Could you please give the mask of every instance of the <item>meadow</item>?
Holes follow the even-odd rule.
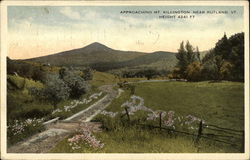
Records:
[[[179,130],[183,130],[196,133],[201,119],[206,124],[211,124],[233,129],[244,130],[244,83],[223,81],[219,82],[211,82],[206,81],[202,82],[176,82],[132,83],[135,87],[134,98],[134,102],[130,90],[125,89],[119,98],[114,99],[111,105],[107,107],[103,113],[96,116],[93,121],[102,122],[103,126],[102,132],[92,133],[98,140],[104,144],[104,148],[96,148],[90,147],[85,143],[80,143],[79,149],[73,149],[69,144],[68,139],[74,135],[67,138],[58,144],[50,151],[54,153],[91,153],[95,152],[114,153],[143,153],[147,152],[152,153],[214,153],[234,153],[241,152],[240,148],[230,145],[212,141],[202,138],[197,145],[195,142],[196,137],[189,136],[161,130],[144,127],[137,124],[142,124],[159,125],[159,117],[155,117],[155,121],[149,118],[151,116],[149,110],[157,112],[165,112],[165,120],[168,128]],[[180,124],[168,125],[169,119],[166,119],[171,113],[174,118],[171,120],[178,122],[178,119],[184,119],[188,117],[193,117],[192,124],[188,124],[186,128]],[[130,103],[140,104],[142,99],[144,108],[129,112],[130,113],[129,120],[126,114],[124,106]],[[236,145],[240,146],[242,142],[238,141]]]

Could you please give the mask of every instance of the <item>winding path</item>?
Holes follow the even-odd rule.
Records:
[[[101,124],[96,122],[90,122],[93,118],[103,110],[111,103],[113,99],[117,97],[118,93],[119,92],[113,89],[114,85],[105,85],[98,88],[100,89],[100,90],[107,93],[107,95],[95,103],[90,106],[86,109],[66,119],[50,125],[46,126],[46,130],[33,136],[29,138],[24,141],[20,142],[13,146],[7,149],[8,154],[9,153],[47,153],[52,148],[59,142],[72,133],[76,131],[79,127],[81,123],[85,123],[89,125],[93,132],[100,131],[99,127],[100,129]]]

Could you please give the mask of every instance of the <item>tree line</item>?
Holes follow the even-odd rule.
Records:
[[[213,80],[219,81],[221,80],[240,81],[244,81],[244,32],[238,33],[227,38],[226,34],[216,43],[215,47],[208,51],[208,52],[201,60],[200,53],[198,47],[195,48],[187,41],[185,45],[184,42],[181,42],[180,47],[176,56],[178,60],[176,67],[171,76],[173,78],[181,78],[186,79],[190,81]]]
[[[167,75],[169,71],[163,69],[159,70],[161,69],[147,68],[146,69],[130,70],[125,70],[121,72],[119,76],[123,77],[124,78],[141,78],[146,77],[148,80],[153,78],[165,76]]]

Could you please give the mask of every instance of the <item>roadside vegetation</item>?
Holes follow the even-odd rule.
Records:
[[[209,152],[240,152],[240,149],[232,146],[202,139],[199,144],[194,143],[196,138],[176,133],[172,133],[164,130],[154,129],[142,126],[137,124],[146,124],[159,126],[159,112],[165,112],[163,119],[162,125],[168,128],[194,133],[198,132],[199,120],[203,120],[204,124],[213,124],[221,126],[240,130],[244,129],[244,101],[243,97],[244,91],[243,83],[233,82],[223,82],[217,83],[201,82],[197,83],[183,82],[159,82],[155,83],[141,83],[135,84],[135,93],[132,95],[130,90],[125,90],[119,98],[115,99],[109,107],[105,109],[102,113],[95,117],[93,121],[103,122],[103,132],[93,133],[98,140],[105,144],[103,148],[96,148],[90,147],[83,142],[79,143],[80,149],[72,149],[68,141],[71,136],[58,144],[51,152],[69,153],[94,152],[129,153],[141,153],[145,152],[164,153],[170,153]],[[143,101],[143,105],[149,109],[142,108],[140,109],[129,110],[130,119],[126,116],[125,106],[133,102],[133,96],[140,97],[134,100],[137,106]],[[173,113],[173,125],[171,125],[169,119]],[[239,145],[241,145],[239,140]]]
[[[63,119],[86,108],[104,96],[105,96],[105,93],[100,93],[97,87],[91,87],[89,82],[93,77],[93,72],[89,68],[79,69],[70,69],[63,67],[59,67],[44,65],[36,63],[14,61],[7,58],[8,67],[7,84],[7,110],[8,142],[8,146],[12,145],[44,129],[43,122],[56,117]],[[38,77],[34,78],[34,75],[39,75]]]

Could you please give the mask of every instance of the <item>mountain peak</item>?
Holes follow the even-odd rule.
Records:
[[[110,50],[112,49],[98,42],[93,42],[95,43],[92,43],[84,47],[84,49],[93,51],[98,50],[98,51],[103,50]]]

